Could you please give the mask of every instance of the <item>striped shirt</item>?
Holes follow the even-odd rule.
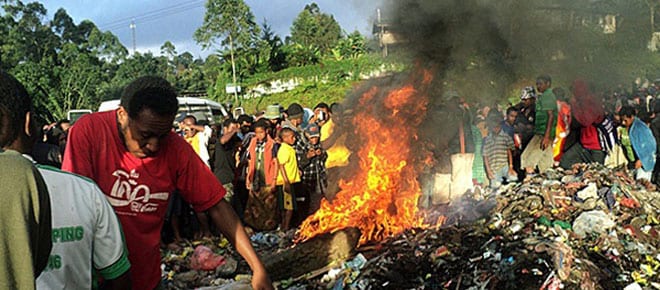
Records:
[[[514,145],[512,137],[507,134],[502,130],[496,135],[490,134],[486,137],[483,148],[484,156],[488,158],[488,164],[493,172],[500,170],[505,167],[509,167],[508,155],[507,151],[513,149]]]

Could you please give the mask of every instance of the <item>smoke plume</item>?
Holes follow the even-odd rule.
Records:
[[[434,163],[432,172],[447,171],[449,167],[447,147],[451,135],[446,133],[457,130],[455,116],[447,113],[447,100],[442,96],[449,91],[455,91],[468,102],[491,105],[518,98],[521,87],[533,85],[537,75],[548,74],[553,78],[553,87],[568,87],[574,79],[581,78],[599,86],[629,83],[635,74],[649,70],[639,59],[649,54],[646,49],[650,28],[646,25],[648,9],[644,1],[564,0],[389,0],[381,9],[382,19],[401,42],[389,47],[390,57],[410,60],[412,70],[426,69],[434,73],[433,81],[420,96],[429,106],[424,113],[425,120],[417,129],[419,138],[410,143],[420,148],[419,163],[425,160],[427,150],[432,152]],[[372,86],[395,88],[410,80],[405,71],[401,76],[393,76],[370,81],[350,93],[345,102],[345,108],[360,110],[357,100]],[[349,141],[354,149],[361,145],[359,135]],[[616,21],[615,31],[606,25],[608,18]],[[382,106],[382,101],[375,100],[371,106]],[[348,122],[350,134],[353,125]]]
[[[474,100],[501,100],[525,85],[532,85],[535,77],[541,74],[551,74],[557,86],[566,86],[577,77],[602,85],[631,81],[633,73],[640,73],[639,55],[644,55],[648,38],[648,10],[644,1],[634,0],[630,1],[506,0],[499,1],[485,0],[405,0],[393,1],[383,10],[391,25],[391,30],[406,42],[391,50],[435,67],[441,85],[457,91],[466,98]]]

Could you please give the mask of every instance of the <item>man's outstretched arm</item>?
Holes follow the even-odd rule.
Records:
[[[214,223],[223,234],[236,248],[239,253],[247,262],[253,272],[252,283],[253,290],[267,290],[274,289],[271,281],[262,262],[257,255],[238,217],[233,209],[226,200],[223,199],[212,207],[207,209]]]

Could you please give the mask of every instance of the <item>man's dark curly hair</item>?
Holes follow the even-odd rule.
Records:
[[[119,104],[127,111],[128,115],[131,119],[136,119],[143,110],[148,109],[159,116],[174,116],[178,109],[178,103],[175,90],[168,81],[160,77],[152,76],[145,76],[137,79],[130,83],[124,90]]]
[[[32,100],[25,88],[18,80],[3,70],[0,70],[0,148],[10,145],[18,136],[20,131],[24,129],[25,118],[26,114],[32,110]]]

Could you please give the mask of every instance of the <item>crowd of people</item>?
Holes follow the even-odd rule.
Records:
[[[334,126],[332,107],[325,103],[319,103],[312,109],[303,108],[299,103],[292,103],[286,108],[278,104],[270,105],[263,111],[254,115],[227,116],[219,125],[205,124],[191,115],[185,116],[178,126],[177,132],[189,143],[200,158],[211,170],[227,192],[224,198],[236,211],[249,232],[269,230],[278,230],[283,234],[296,227],[309,215],[318,210],[322,199],[326,198],[327,186],[326,162],[328,157],[326,140]],[[200,238],[212,236],[214,232],[209,227],[207,214],[203,212],[192,213],[188,204],[175,192],[168,211],[170,224],[165,225],[163,238],[169,243],[168,247],[176,249],[185,238]],[[192,229],[192,232],[182,233],[182,228]],[[182,220],[193,227],[182,226]],[[338,109],[338,104],[333,104],[334,109]]]
[[[634,173],[635,178],[651,187],[660,182],[660,162],[656,162],[659,149],[657,145],[660,141],[660,118],[655,118],[660,112],[660,101],[656,101],[659,92],[660,82],[633,87],[630,91],[623,90],[621,85],[616,91],[594,93],[586,81],[575,80],[568,91],[560,87],[553,87],[551,76],[543,75],[536,78],[536,85],[523,88],[520,95],[520,102],[502,110],[495,106],[468,104],[457,92],[451,91],[444,96],[450,104],[449,109],[459,122],[455,132],[450,132],[449,152],[452,156],[452,179],[470,175],[473,185],[489,186],[495,189],[503,184],[523,180],[551,168],[569,169],[577,163],[598,163],[610,166],[625,166]]]
[[[286,106],[274,104],[253,115],[228,116],[219,124],[208,124],[189,114],[174,122],[179,109],[175,91],[167,81],[158,77],[139,77],[124,89],[118,109],[86,115],[72,124],[67,120],[40,127],[33,109],[32,99],[20,82],[5,72],[0,72],[0,158],[3,205],[0,214],[2,264],[0,268],[0,288],[90,288],[100,277],[104,287],[112,289],[158,289],[161,285],[160,259],[162,247],[178,247],[186,239],[223,235],[231,242],[253,271],[252,286],[256,289],[272,289],[272,284],[260,259],[251,245],[249,237],[253,231],[277,230],[284,237],[319,208],[322,200],[331,194],[328,172],[346,164],[350,152],[342,145],[346,138],[335,130],[340,121],[341,105],[319,103],[310,110],[295,102]],[[660,162],[656,162],[660,132],[660,102],[655,101],[660,91],[660,84],[596,95],[585,81],[577,80],[566,90],[554,86],[549,75],[536,78],[536,86],[522,88],[519,103],[502,110],[496,106],[468,104],[457,91],[449,91],[443,96],[444,112],[451,115],[457,126],[446,132],[453,177],[474,185],[496,187],[524,179],[554,167],[571,168],[574,164],[595,162],[615,166],[626,166],[634,172],[636,178],[650,185],[660,182]]]
[[[158,77],[142,77],[129,84],[123,92],[118,110],[88,114],[72,124],[67,120],[39,127],[30,96],[20,82],[6,72],[0,72],[0,165],[3,169],[1,194],[6,201],[2,213],[0,250],[3,254],[0,269],[0,288],[90,288],[101,280],[103,289],[157,289],[162,288],[160,263],[163,234],[172,237],[169,246],[176,246],[185,238],[201,238],[220,234],[231,242],[253,271],[252,285],[254,289],[272,289],[272,284],[261,261],[250,244],[249,233],[258,230],[278,230],[283,234],[288,233],[319,207],[327,189],[326,163],[329,155],[325,148],[334,126],[332,110],[340,107],[319,103],[312,111],[295,103],[288,106],[273,105],[257,115],[228,116],[219,124],[203,124],[190,114],[174,122],[179,108],[175,91],[167,81]],[[186,236],[187,222],[198,226],[194,236]]]
[[[257,289],[274,289],[265,268],[252,246],[243,225],[232,207],[224,198],[226,190],[191,145],[173,131],[172,126],[178,107],[176,92],[166,80],[158,77],[140,77],[126,87],[117,110],[86,115],[66,130],[65,150],[61,160],[61,169],[37,164],[37,154],[32,155],[35,145],[42,139],[33,109],[32,99],[20,82],[4,71],[0,71],[0,162],[2,168],[0,194],[4,201],[0,226],[0,259],[0,288],[12,289],[91,288],[100,281],[103,289],[157,289],[161,288],[160,249],[161,231],[171,194],[175,191],[197,211],[206,213],[217,230],[233,244],[252,270],[252,288]]]

